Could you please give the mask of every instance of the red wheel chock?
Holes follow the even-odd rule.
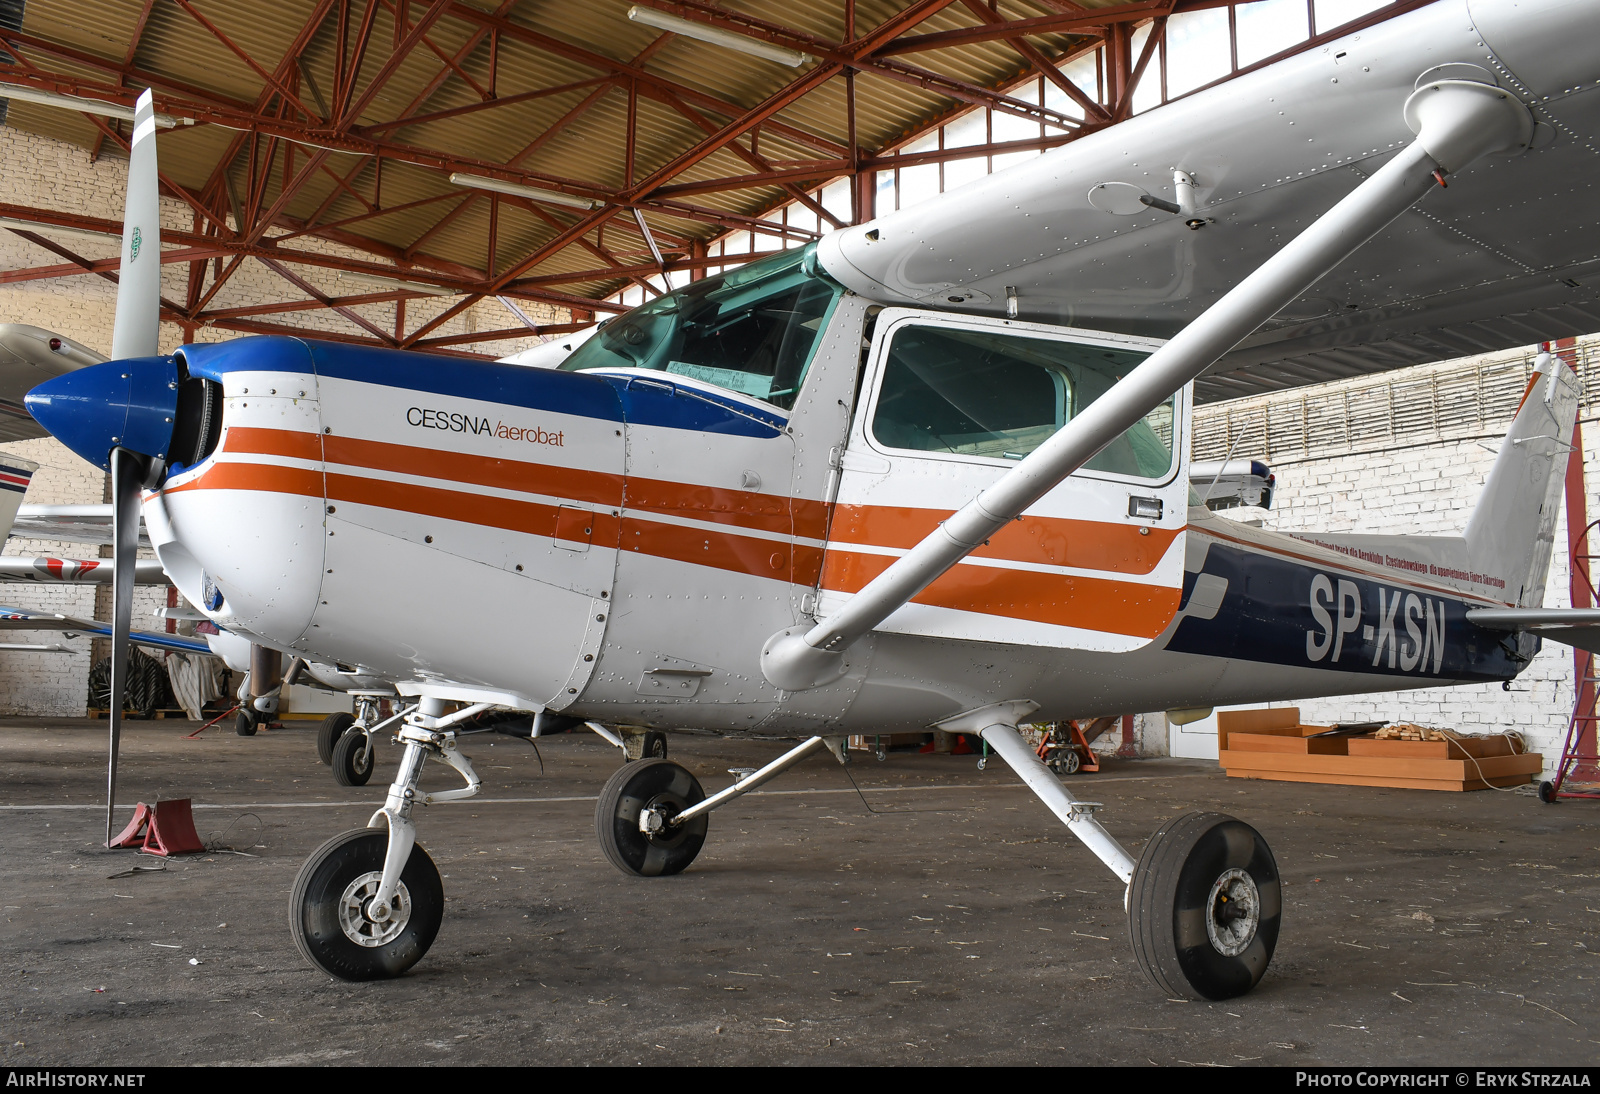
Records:
[[[133,818],[127,827],[107,845],[111,848],[137,847],[145,853],[165,857],[178,854],[203,852],[205,848],[195,829],[190,799],[159,800],[153,807],[141,802],[137,804]]]

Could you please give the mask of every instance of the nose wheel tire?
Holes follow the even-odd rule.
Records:
[[[615,771],[603,788],[596,806],[596,832],[602,850],[608,860],[623,873],[639,876],[663,876],[679,873],[690,865],[703,847],[709,820],[703,815],[685,824],[648,835],[640,830],[640,814],[652,808],[669,817],[706,797],[696,778],[686,769],[666,759],[644,759],[627,763]]]
[[[666,735],[655,730],[644,733],[641,759],[668,759],[668,747]]]
[[[1281,919],[1281,885],[1276,863],[1265,840],[1249,824],[1219,813],[1187,813],[1162,826],[1143,849],[1130,886],[1128,906],[1130,934],[1135,958],[1149,980],[1169,997],[1220,1000],[1246,994],[1261,980],[1274,952]]]
[[[242,709],[238,712],[235,722],[235,731],[238,736],[247,737],[255,735],[257,731],[257,725],[253,714],[249,711]]]
[[[331,764],[335,778],[339,785],[351,787],[363,786],[368,783],[374,767],[375,751],[366,734],[352,729],[346,731],[333,746]]]
[[[354,716],[348,712],[339,712],[328,715],[322,722],[317,734],[317,750],[320,761],[324,764],[331,764],[334,746],[350,726],[354,724]]]
[[[323,972],[349,982],[399,977],[428,952],[442,922],[444,898],[439,872],[422,846],[414,845],[387,913],[373,914],[371,897],[380,885],[388,839],[386,829],[358,829],[339,834],[316,850],[301,868],[292,892],[289,910],[290,930],[302,955]]]

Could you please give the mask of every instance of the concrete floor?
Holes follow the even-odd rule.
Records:
[[[543,775],[528,744],[505,738],[472,738],[466,745],[487,785],[483,798],[423,810],[418,835],[446,876],[447,918],[432,951],[402,980],[356,986],[331,980],[302,962],[286,929],[286,897],[302,860],[331,834],[365,824],[399,755],[385,744],[372,786],[341,789],[315,758],[311,724],[245,739],[217,729],[189,742],[183,722],[134,723],[122,750],[121,801],[192,796],[202,839],[255,857],[210,853],[169,861],[166,871],[107,878],[136,864],[133,853],[102,850],[104,722],[0,720],[0,826],[7,856],[0,886],[0,1064],[493,1063],[1585,1064],[1597,1059],[1600,939],[1600,801],[1545,806],[1526,794],[1422,792],[1228,781],[1210,763],[1164,760],[1109,762],[1100,775],[1072,777],[1079,796],[1105,801],[1104,824],[1136,849],[1161,820],[1191,807],[1223,809],[1257,826],[1273,846],[1287,886],[1283,931],[1274,963],[1253,995],[1219,1005],[1165,1000],[1145,982],[1130,958],[1119,882],[1069,837],[997,759],[980,773],[970,758],[895,754],[880,764],[863,755],[852,769],[878,814],[868,813],[837,764],[823,755],[714,815],[705,851],[687,873],[663,880],[622,877],[593,844],[593,799],[618,755],[590,735],[546,739]],[[711,788],[777,753],[777,744],[674,735],[672,752]],[[445,787],[454,776],[437,770],[425,785]]]

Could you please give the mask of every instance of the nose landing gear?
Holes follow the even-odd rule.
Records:
[[[398,977],[427,954],[442,922],[444,899],[439,872],[423,847],[413,844],[392,895],[380,905],[373,900],[382,882],[388,836],[381,828],[346,831],[319,847],[302,867],[294,887],[289,912],[291,932],[302,955],[320,970],[345,981],[361,981]]]
[[[440,875],[426,851],[415,843],[414,805],[472,797],[482,786],[467,757],[456,748],[456,733],[447,728],[487,710],[487,702],[442,717],[442,701],[426,699],[394,717],[406,721],[397,737],[406,748],[383,808],[373,815],[367,828],[343,833],[322,846],[302,866],[292,892],[289,913],[291,932],[301,953],[319,969],[341,979],[354,981],[398,977],[427,953],[442,921],[444,900]],[[419,777],[430,755],[454,768],[466,780],[463,788],[432,793],[418,792]],[[359,749],[366,749],[370,774],[370,734],[350,730],[334,746],[335,771]]]

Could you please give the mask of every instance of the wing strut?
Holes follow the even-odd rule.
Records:
[[[1104,447],[1210,366],[1279,310],[1298,297],[1454,171],[1491,152],[1522,150],[1532,137],[1533,120],[1527,109],[1503,89],[1469,80],[1439,80],[1420,85],[1404,106],[1405,120],[1418,138],[1033,452],[862,589],[836,613],[811,627],[794,627],[771,636],[763,648],[760,665],[769,682],[787,691],[805,690],[833,680],[844,672],[842,653],[1080,467]]]

